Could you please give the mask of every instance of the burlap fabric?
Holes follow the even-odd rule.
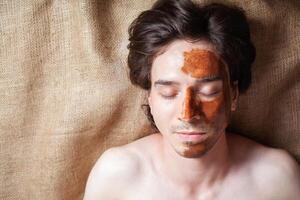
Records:
[[[1,116],[0,125],[0,199],[66,199],[70,200],[81,199],[89,171],[102,152],[109,147],[123,144],[150,133],[149,127],[139,105],[144,101],[145,93],[130,85],[126,64],[127,48],[127,29],[131,21],[143,10],[150,8],[154,0],[101,0],[97,1],[37,0],[18,1],[14,0],[1,0],[0,5],[0,109]],[[239,109],[234,115],[232,129],[265,144],[286,149],[300,160],[300,83],[300,34],[300,5],[297,0],[283,1],[254,0],[242,1],[229,1],[236,3],[246,10],[250,19],[254,43],[257,47],[257,59],[253,67],[253,83],[249,91],[240,98]]]

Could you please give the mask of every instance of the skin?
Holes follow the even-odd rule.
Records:
[[[161,133],[176,152],[182,156],[190,158],[200,157],[212,148],[224,131],[229,120],[230,106],[237,97],[233,96],[229,86],[228,70],[223,62],[217,55],[213,46],[203,42],[196,45],[185,45],[181,43],[170,45],[166,51],[162,53],[154,60],[151,73],[152,87],[149,97],[149,103],[154,120]],[[182,140],[179,138],[182,132],[189,132],[204,133],[203,139],[195,140]]]
[[[182,72],[196,79],[204,79],[208,77],[220,76],[220,71],[224,70],[225,66],[223,63],[213,52],[205,50],[199,49],[193,49],[188,52],[184,52],[184,64],[181,69]],[[222,107],[225,104],[224,99],[224,93],[209,101],[197,97],[192,86],[191,86],[186,89],[184,100],[183,113],[182,119],[187,121],[196,116],[202,115],[204,120],[208,124],[212,124],[216,118]],[[184,157],[193,157],[199,153],[196,152],[201,152],[205,151],[205,145],[201,144],[192,145],[189,151],[184,152]],[[224,92],[229,94],[228,87],[223,87]],[[221,121],[220,123],[226,123]],[[222,126],[222,124],[219,125]]]
[[[216,50],[209,43],[202,41],[195,43],[178,40],[166,47],[154,60],[151,73],[152,86],[149,96],[149,102],[153,116],[160,133],[145,137],[126,145],[109,149],[103,153],[94,166],[89,176],[84,197],[85,200],[103,199],[112,200],[118,199],[127,200],[153,199],[176,200],[230,200],[234,199],[245,200],[267,200],[298,199],[300,187],[300,172],[298,164],[286,151],[266,147],[244,137],[224,132],[231,112],[235,110],[238,93],[229,81],[227,66],[221,64]],[[196,131],[205,133],[200,139],[180,138],[179,131]],[[210,54],[213,58],[205,57],[209,62],[197,61],[199,53]],[[208,76],[218,76],[221,78],[202,82]],[[191,65],[190,58],[196,61],[196,66]],[[214,71],[213,63],[218,63]],[[208,102],[215,102],[208,106]]]
[[[223,63],[213,52],[204,50],[194,49],[190,52],[184,52],[184,65],[181,70],[186,74],[190,75],[194,78],[202,79],[208,77],[216,75],[220,75],[220,71],[225,71],[225,67],[226,67]],[[204,101],[198,100],[195,104],[193,101],[193,92],[192,87],[188,87],[187,95],[185,99],[186,105],[184,108],[184,118],[186,119],[191,118],[194,114],[204,114],[206,122],[209,123],[215,118],[221,107],[224,102],[224,95],[221,95],[211,101]],[[224,86],[223,90],[229,93],[229,88]],[[223,76],[225,78],[226,74],[225,72]]]

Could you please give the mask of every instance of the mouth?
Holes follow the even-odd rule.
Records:
[[[202,135],[207,134],[205,132],[191,131],[179,131],[174,133],[176,133],[176,134],[191,135]]]
[[[207,133],[203,132],[185,131],[181,131],[179,132],[175,132],[177,137],[181,140],[184,141],[198,141],[198,142],[203,140],[204,138],[205,140],[206,134]]]

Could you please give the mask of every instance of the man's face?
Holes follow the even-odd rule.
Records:
[[[230,116],[231,98],[231,90],[229,82],[229,76],[225,65],[215,52],[213,46],[206,42],[191,43],[183,40],[177,40],[166,47],[165,51],[154,59],[151,72],[151,80],[152,84],[149,96],[149,103],[154,120],[157,127],[163,136],[165,141],[179,154],[185,157],[192,158],[199,157],[212,148],[226,128]]]

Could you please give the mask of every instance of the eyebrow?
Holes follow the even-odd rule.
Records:
[[[174,81],[161,80],[157,80],[156,82],[155,80],[154,86],[161,85],[169,86],[172,85],[179,85],[179,83]]]
[[[215,81],[222,80],[220,76],[210,76],[206,77],[199,79],[196,80],[197,83],[204,83],[211,82]],[[155,80],[154,86],[161,85],[167,86],[174,85],[179,85],[179,83],[175,81],[161,80],[157,80],[156,82]]]
[[[214,76],[210,76],[206,77],[196,80],[197,83],[203,83],[215,81],[222,80],[222,78],[221,77],[217,75],[212,75]]]

